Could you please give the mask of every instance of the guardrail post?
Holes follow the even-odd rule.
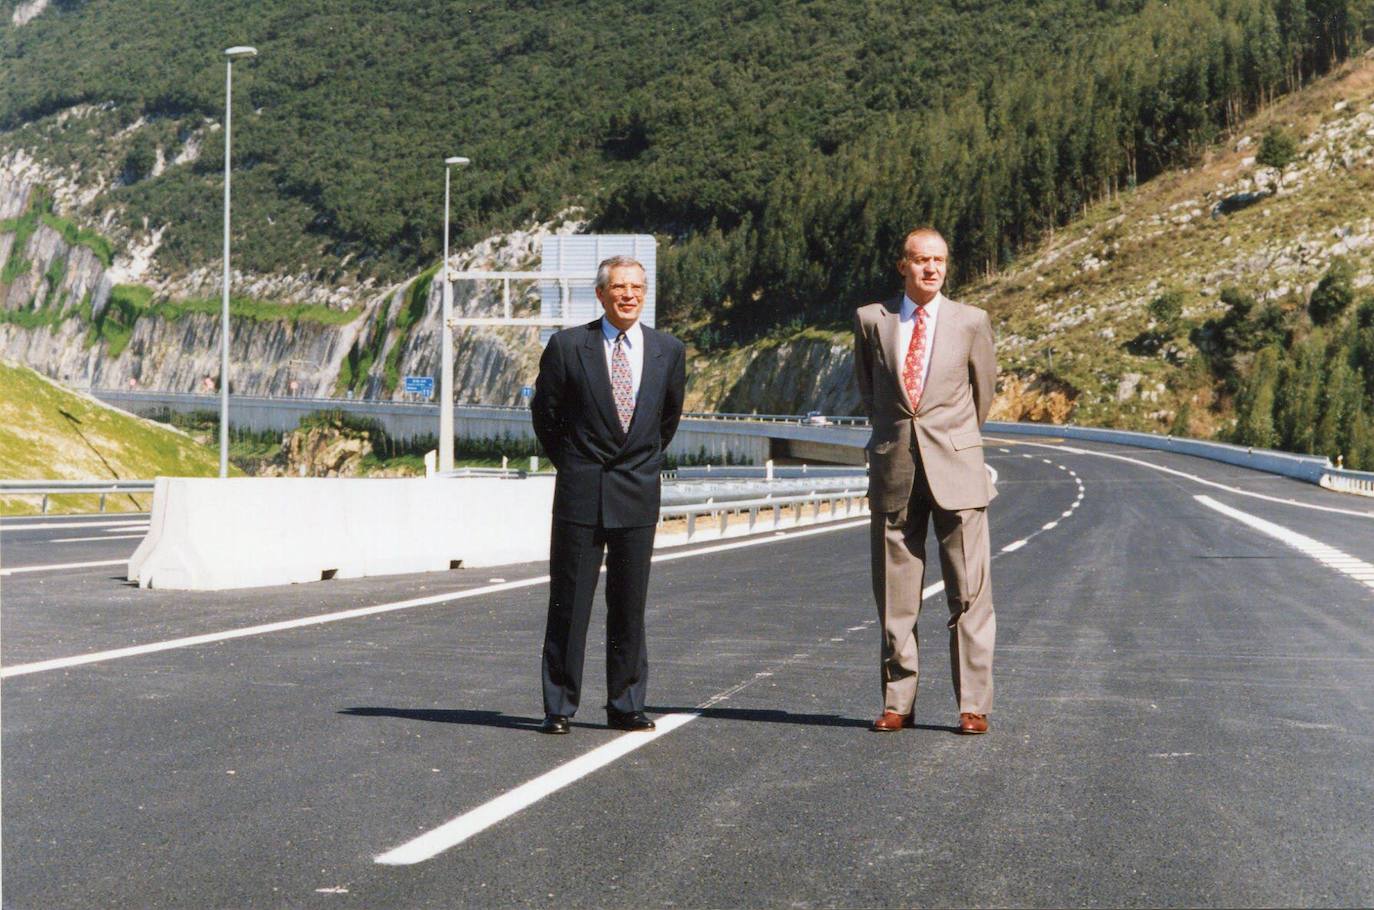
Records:
[[[686,536],[689,541],[693,538],[695,529],[695,514],[687,514],[687,532]]]
[[[106,498],[106,494],[101,492],[99,500],[99,510],[102,514],[105,512]]]
[[[719,536],[723,537],[726,533],[730,511],[727,507],[718,513],[718,528]]]
[[[49,502],[49,497],[46,493],[42,495],[41,510],[41,514],[47,514],[48,510]]]

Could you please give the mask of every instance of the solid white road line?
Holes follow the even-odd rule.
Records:
[[[463,600],[491,593],[539,585],[548,581],[548,574],[536,577],[449,593],[253,626],[162,641],[12,666],[0,669],[0,679],[128,657],[335,622],[412,608]],[[789,539],[842,530],[868,524],[868,518],[860,521],[841,522],[773,536],[745,540],[684,551],[659,554],[653,557],[653,562],[663,562],[784,541]],[[125,560],[59,566],[31,567],[3,570],[0,574],[84,566],[127,564]]]
[[[1204,505],[1282,542],[1329,567],[1341,572],[1374,589],[1374,566],[1330,546],[1285,527],[1220,503],[1204,495],[1196,495],[1194,499]]]
[[[728,698],[759,679],[772,676],[773,671],[761,671],[752,678],[712,697],[693,711],[667,715],[656,719],[656,729],[647,733],[627,733],[539,776],[403,844],[375,857],[375,862],[387,865],[411,865],[425,861],[459,844],[637,749],[682,727],[701,716],[700,711]],[[922,589],[922,600],[928,599],[945,590],[944,581],[938,581]],[[679,557],[732,548],[726,545],[671,556]],[[1029,538],[1003,548],[1003,552],[1013,551],[1025,545]],[[807,657],[806,651],[792,656],[786,663]],[[847,632],[863,631],[867,626],[848,627]],[[849,527],[869,523],[865,521],[847,523]],[[825,529],[811,529],[808,533],[818,533]],[[840,637],[829,639],[833,642],[846,640]]]
[[[622,757],[682,727],[701,716],[701,712],[728,698],[761,679],[773,676],[775,671],[760,671],[751,678],[713,696],[692,710],[655,718],[656,730],[627,733],[547,772],[403,844],[375,857],[375,863],[387,865],[413,865],[427,860],[463,842]],[[927,599],[945,589],[942,581],[923,588],[922,599]],[[808,657],[808,652],[801,652],[784,661],[783,665]],[[846,631],[862,631],[866,626],[855,626]],[[842,637],[830,641],[843,641]]]
[[[75,563],[55,564],[0,569],[0,576],[7,576],[24,573],[79,568],[85,568],[118,565],[127,565],[128,557],[122,559]]]
[[[432,830],[375,858],[376,863],[390,865],[410,865],[424,861],[464,841],[631,752],[644,746],[698,718],[701,714],[684,712],[660,717],[655,720],[656,729],[646,732],[627,733],[471,810]]]
[[[142,539],[147,535],[143,533],[137,533],[135,534],[117,534],[105,536],[93,537],[63,538],[54,539],[46,542],[51,543],[67,543],[100,541],[134,539]]]
[[[0,533],[22,531],[83,529],[98,528],[118,528],[141,527],[146,528],[150,525],[147,519],[136,521],[128,521],[102,522],[98,521],[82,522],[62,522],[46,523],[14,524],[8,521],[0,520]]]

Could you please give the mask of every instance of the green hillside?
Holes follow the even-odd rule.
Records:
[[[0,478],[58,480],[145,479],[157,476],[217,476],[218,452],[200,444],[184,433],[106,406],[87,396],[72,392],[27,368],[0,362]],[[119,511],[147,510],[151,505],[151,494],[108,496],[106,510]],[[50,511],[96,511],[99,496],[62,496],[54,499]],[[39,511],[37,497],[0,498],[0,514],[27,514]]]
[[[1004,387],[999,417],[1064,420],[1209,438],[1343,458],[1347,466],[1374,470],[1374,148],[1374,57],[1367,56],[1316,85],[1274,104],[1201,157],[1196,166],[1169,173],[1135,191],[1105,201],[995,277],[967,288],[966,298],[988,308],[998,324]],[[1283,169],[1265,165],[1264,149],[1280,139],[1291,148]]]
[[[578,203],[602,230],[654,231],[663,238],[661,311],[666,323],[708,347],[742,340],[791,322],[840,322],[853,304],[888,286],[893,242],[912,222],[933,221],[966,252],[959,279],[1005,264],[1021,248],[1092,203],[1195,157],[1248,110],[1317,76],[1364,45],[1370,0],[1038,0],[1034,3],[937,0],[917,5],[848,0],[486,0],[387,4],[369,0],[227,0],[57,0],[24,26],[11,24],[14,0],[0,0],[0,149],[24,147],[97,195],[82,217],[94,221],[113,209],[123,225],[167,225],[158,263],[173,272],[212,262],[217,254],[224,46],[248,42],[262,55],[236,68],[236,255],[249,271],[309,273],[324,283],[369,274],[391,281],[431,265],[440,244],[442,157],[461,152],[475,161],[454,183],[459,238],[467,243]]]

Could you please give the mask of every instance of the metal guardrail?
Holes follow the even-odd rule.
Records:
[[[865,473],[856,473],[851,470],[847,476],[808,478],[786,478],[769,481],[758,479],[686,480],[678,479],[664,484],[660,501],[663,506],[704,505],[750,500],[769,501],[787,497],[840,494],[856,488],[867,488],[867,477]]]
[[[844,490],[817,492],[807,494],[664,506],[660,511],[660,527],[665,519],[686,518],[686,538],[689,542],[698,536],[698,519],[705,516],[713,517],[716,536],[725,537],[733,525],[738,534],[757,533],[761,513],[771,512],[771,529],[780,529],[783,525],[785,510],[793,510],[793,525],[802,524],[807,505],[811,507],[811,524],[822,521],[822,506],[829,505],[829,521],[868,513],[867,507],[862,504],[866,496],[866,488],[852,487]],[[841,504],[845,514],[839,514]]]
[[[1374,472],[1365,472],[1334,469],[1325,470],[1319,482],[1322,487],[1346,493],[1374,497]]]
[[[99,511],[104,513],[107,495],[142,493],[152,493],[155,481],[149,480],[82,481],[54,481],[0,480],[0,497],[29,496],[41,496],[41,514],[47,514],[51,495],[87,495],[100,494]]]

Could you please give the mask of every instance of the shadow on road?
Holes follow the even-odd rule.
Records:
[[[452,709],[412,709],[381,707],[356,707],[340,710],[339,714],[367,717],[391,717],[428,722],[495,727],[531,731],[538,728],[544,718],[507,715],[499,711]],[[778,709],[709,708],[699,709],[688,707],[649,706],[650,714],[697,713],[705,718],[760,723],[779,723],[806,726],[838,727],[868,729],[870,721],[830,714],[793,713]],[[958,734],[957,725],[915,724],[914,729]],[[605,725],[598,723],[573,722],[575,727],[600,728]]]

